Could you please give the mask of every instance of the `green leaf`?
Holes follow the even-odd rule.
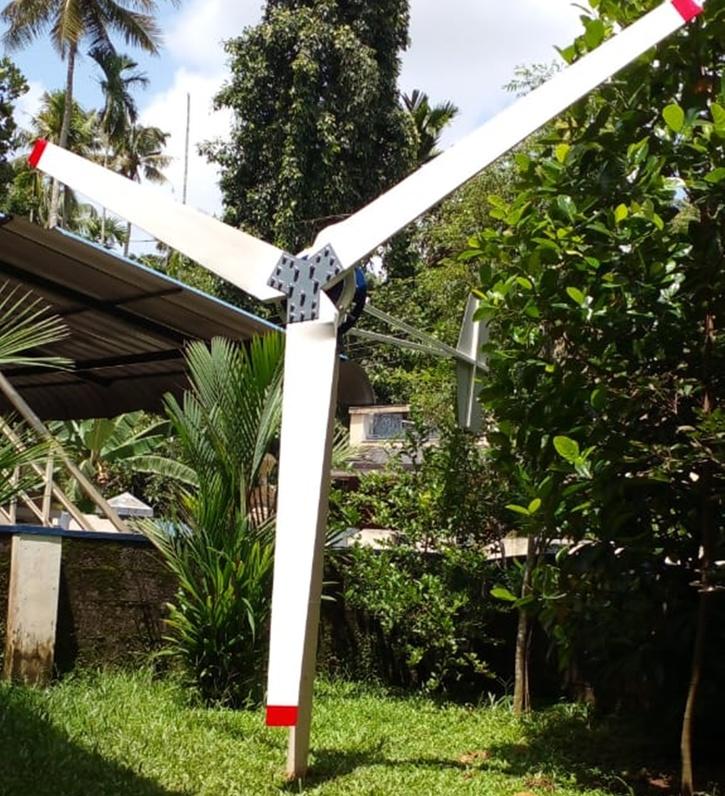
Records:
[[[517,276],[516,281],[521,287],[527,290],[531,290],[533,286],[530,280],[526,278],[521,276]]]
[[[540,507],[542,502],[540,498],[535,498],[529,503],[528,510],[529,514],[532,515],[536,513]]]
[[[572,462],[579,458],[580,452],[579,445],[577,441],[563,435],[554,436],[553,443],[556,451],[561,457],[570,462]]]
[[[522,173],[526,172],[529,168],[531,164],[531,160],[528,156],[523,153],[517,153],[514,157],[515,162],[517,166]]]
[[[716,183],[721,181],[725,179],[725,167],[718,167],[712,171],[707,174],[704,179],[710,183]]]
[[[570,145],[566,143],[562,143],[555,147],[555,156],[558,161],[563,164],[566,160],[568,153],[570,150]]]
[[[509,510],[524,516],[530,516],[530,512],[526,507],[516,504],[507,504],[506,507]]]
[[[591,50],[596,48],[603,41],[605,33],[605,27],[603,22],[599,18],[585,21],[586,29],[584,37],[587,47]]]
[[[570,221],[573,222],[575,218],[576,210],[576,205],[570,196],[566,195],[561,195],[557,197],[557,205],[562,214]]]
[[[619,204],[616,208],[614,212],[614,218],[616,223],[619,223],[627,218],[629,214],[629,210],[625,204]]]
[[[711,105],[711,113],[716,129],[719,134],[725,133],[725,108],[716,102]]]
[[[517,598],[509,589],[503,586],[496,586],[491,589],[490,594],[495,598],[503,600],[510,602],[515,602]]]
[[[684,126],[685,120],[685,112],[678,104],[672,103],[665,107],[662,113],[664,119],[666,123],[674,132],[679,133]]]
[[[606,391],[601,387],[596,387],[592,392],[590,396],[590,403],[593,408],[599,411],[605,407],[606,403]]]
[[[575,287],[570,286],[566,288],[566,292],[572,300],[580,306],[586,305],[586,296],[582,291]]]

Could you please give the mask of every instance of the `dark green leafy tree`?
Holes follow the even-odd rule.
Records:
[[[508,484],[512,512],[522,517],[521,529],[541,544],[553,534],[580,542],[559,558],[556,578],[534,566],[519,598],[521,610],[536,613],[547,626],[565,665],[574,663],[596,682],[601,696],[610,693],[652,710],[677,705],[681,716],[682,794],[693,793],[692,732],[697,706],[714,706],[722,671],[707,653],[722,643],[722,622],[708,620],[718,611],[718,559],[724,557],[723,502],[725,474],[722,409],[725,368],[723,337],[725,214],[725,95],[721,77],[725,37],[725,5],[715,0],[701,20],[642,58],[564,115],[534,146],[517,154],[516,199],[490,198],[490,224],[472,241],[465,256],[480,264],[482,314],[491,327],[490,371],[482,398],[497,427],[489,436],[495,463]],[[564,54],[569,60],[594,47],[618,24],[637,18],[653,3],[599,2],[595,18],[584,17],[585,32]]]
[[[396,83],[399,70],[399,53],[407,45],[408,3],[404,0],[371,3],[360,0],[268,0],[262,22],[226,44],[232,76],[216,97],[216,107],[232,109],[234,120],[229,141],[209,143],[203,148],[209,159],[220,165],[226,220],[294,252],[311,243],[319,229],[357,209],[401,178],[414,164],[410,126],[399,103]]]
[[[144,73],[137,71],[138,64],[130,56],[100,47],[94,47],[88,53],[98,65],[103,73],[99,81],[105,102],[99,113],[100,126],[109,144],[121,140],[130,126],[138,120],[138,108],[132,92],[136,88],[146,88],[149,81]]]
[[[6,57],[0,59],[0,205],[4,204],[7,194],[8,186],[13,177],[13,169],[9,157],[20,143],[18,128],[13,114],[16,102],[28,89],[27,83],[23,75],[10,59]]]

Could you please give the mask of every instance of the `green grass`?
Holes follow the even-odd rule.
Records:
[[[584,711],[563,705],[538,713],[524,722],[516,721],[505,707],[469,707],[437,703],[421,698],[395,698],[378,689],[342,683],[321,683],[317,689],[312,746],[312,768],[305,783],[285,783],[282,773],[287,731],[264,728],[261,712],[237,712],[191,706],[181,686],[143,672],[90,674],[69,678],[43,692],[0,684],[0,794],[11,796],[176,796],[182,794],[204,794],[208,796],[254,796],[279,793],[414,795],[471,794],[510,796],[524,792],[538,796],[580,794],[591,796],[632,792],[620,777],[626,774],[613,765],[621,739],[611,729],[590,727]]]

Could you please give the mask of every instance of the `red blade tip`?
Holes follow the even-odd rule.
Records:
[[[688,22],[697,16],[703,11],[703,7],[693,0],[671,0],[675,8],[687,23]]]
[[[36,142],[28,158],[29,165],[33,168],[36,168],[48,143],[45,139],[38,139]]]
[[[272,706],[268,705],[266,708],[266,726],[294,726],[297,724],[298,706]]]

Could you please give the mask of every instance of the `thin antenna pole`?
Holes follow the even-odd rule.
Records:
[[[186,123],[185,140],[184,163],[183,185],[182,192],[182,204],[186,204],[187,196],[188,173],[189,157],[190,131],[190,93],[187,93],[186,98]]]

